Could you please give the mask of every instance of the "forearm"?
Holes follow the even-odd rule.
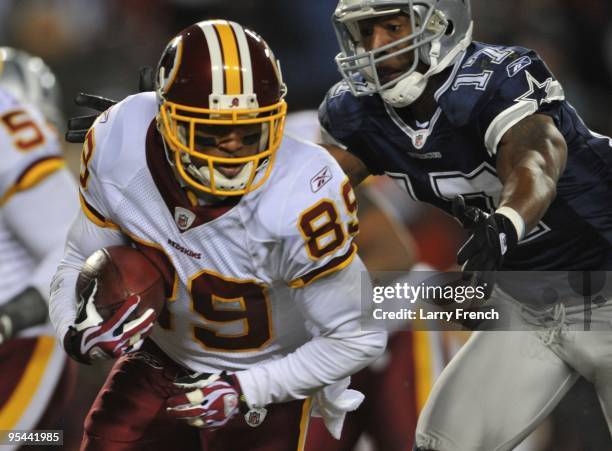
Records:
[[[51,286],[51,296],[49,304],[49,317],[55,329],[57,338],[63,339],[70,326],[74,324],[76,318],[77,304],[77,300],[75,294],[75,289],[80,267],[73,261],[74,255],[67,253],[61,263],[53,279]],[[81,260],[81,265],[85,260]]]
[[[356,259],[348,267],[309,286],[302,288],[304,315],[319,331],[318,335],[301,346],[294,352],[282,358],[265,363],[237,373],[240,382],[247,401],[252,406],[264,406],[270,403],[306,398],[325,386],[337,382],[358,371],[376,359],[384,350],[386,343],[386,333],[363,331],[361,325],[361,302],[360,297],[361,273],[366,270],[360,260]],[[324,281],[323,285],[315,285]]]
[[[524,161],[515,166],[506,179],[500,198],[500,207],[509,207],[516,211],[523,219],[525,223],[525,233],[529,232],[541,219],[556,196],[556,180],[543,167],[543,159],[537,152],[529,152]]]
[[[251,407],[261,407],[268,404],[306,398],[323,387],[337,382],[358,371],[372,362],[384,349],[384,332],[370,332],[354,336],[326,337],[316,337],[296,350],[295,352],[277,360],[236,373],[240,382],[247,401]]]
[[[121,233],[114,230],[101,228],[90,222],[83,213],[79,213],[69,232],[64,255],[51,284],[51,297],[49,303],[49,315],[57,335],[61,340],[65,335],[69,326],[73,325],[76,317],[77,303],[75,287],[79,273],[87,257],[97,250],[103,247],[120,244],[125,244],[126,239]]]
[[[498,172],[503,185],[500,201],[500,207],[508,207],[519,213],[525,224],[525,233],[529,232],[541,219],[556,196],[556,188],[558,180],[564,170],[567,156],[567,147],[564,139],[555,126],[551,118],[541,115],[533,115],[516,124],[503,138],[500,144],[497,166]]]

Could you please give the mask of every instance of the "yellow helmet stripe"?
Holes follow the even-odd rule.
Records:
[[[225,81],[225,94],[230,95],[238,95],[242,93],[242,78],[240,58],[236,37],[233,30],[228,22],[218,22],[214,25],[220,41],[223,58]]]
[[[237,39],[241,64],[242,82],[243,84],[242,89],[242,93],[247,94],[254,94],[254,87],[252,65],[250,51],[244,28],[237,23],[231,22],[231,25]]]

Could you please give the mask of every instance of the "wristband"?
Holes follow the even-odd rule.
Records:
[[[517,211],[512,208],[507,206],[499,207],[495,212],[496,214],[500,214],[508,218],[513,225],[517,234],[517,242],[523,239],[526,229],[525,221]]]

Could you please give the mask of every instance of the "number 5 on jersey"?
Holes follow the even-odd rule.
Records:
[[[0,123],[8,130],[9,134],[15,138],[13,142],[14,147],[19,151],[26,152],[38,147],[45,143],[45,138],[43,133],[40,128],[25,110],[14,110],[6,113],[0,117]]]

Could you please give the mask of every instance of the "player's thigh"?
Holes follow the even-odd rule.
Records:
[[[173,381],[175,376],[175,369],[159,366],[157,362],[152,364],[149,358],[143,358],[143,351],[121,357],[114,365],[104,385],[98,394],[87,416],[81,450],[103,450],[107,451],[150,450],[164,449],[164,443],[172,449],[199,449],[199,441],[197,430],[188,426],[185,422],[172,419],[166,413],[165,401],[174,391]]]
[[[378,449],[382,449],[390,451],[402,451],[409,449],[414,439],[414,434],[416,427],[419,394],[425,395],[431,383],[431,375],[425,375],[417,370],[417,359],[428,358],[425,354],[431,353],[432,348],[428,340],[428,332],[400,331],[390,336],[386,352],[383,357],[386,361],[373,363],[370,370],[373,379],[372,390],[366,394],[370,408],[367,424],[367,430],[371,435]],[[423,354],[417,358],[418,353]],[[424,364],[423,359],[419,363]]]
[[[430,449],[438,451],[498,451],[512,449],[550,412],[576,380],[578,375],[544,344],[535,332],[476,332],[447,367],[435,384],[417,425],[417,445],[423,449]]]
[[[251,418],[251,422],[258,420],[259,426],[253,427],[248,424],[244,415],[237,415],[225,427],[215,430],[201,429],[202,449],[208,451],[227,451],[231,450],[252,451],[303,451],[308,428],[310,412],[310,400],[301,400],[278,404],[274,404],[268,407],[265,418]]]
[[[44,412],[35,429],[65,429],[66,425],[70,420],[66,415],[66,411],[75,393],[77,382],[79,368],[79,364],[75,361],[66,357],[64,360],[64,365],[54,392],[48,403]]]
[[[595,330],[597,331],[571,331],[564,334],[555,348],[560,355],[573,366],[588,380],[593,383],[602,407],[609,428],[612,433],[612,331]]]

